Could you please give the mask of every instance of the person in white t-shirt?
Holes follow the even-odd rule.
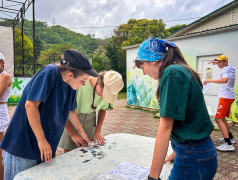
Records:
[[[4,131],[5,131],[9,123],[9,117],[7,103],[8,99],[10,95],[12,84],[12,80],[11,75],[4,71],[5,60],[4,56],[0,51],[0,143],[2,140],[4,135]],[[2,163],[1,162],[0,165],[0,180],[4,179],[3,178],[4,170]],[[2,150],[0,147],[0,161],[2,162]]]
[[[217,150],[222,151],[232,151],[236,150],[232,143],[236,143],[236,139],[234,138],[232,134],[229,126],[226,120],[225,121],[225,117],[229,117],[230,112],[230,108],[235,98],[234,86],[235,82],[235,69],[232,65],[228,64],[228,60],[227,56],[223,55],[221,55],[216,59],[213,60],[215,61],[210,61],[209,64],[211,63],[214,65],[218,65],[218,67],[222,69],[222,71],[220,79],[216,80],[205,80],[203,84],[210,83],[217,83],[222,85],[220,85],[219,96],[219,102],[217,110],[215,119],[222,133],[223,137],[219,140],[225,143],[217,147]]]

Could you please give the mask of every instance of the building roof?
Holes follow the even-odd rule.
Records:
[[[181,39],[198,36],[217,33],[222,32],[234,30],[238,30],[238,0],[234,0],[226,5],[199,19],[186,26],[172,34],[166,37],[165,39],[172,41],[173,40]],[[133,45],[125,47],[122,48],[125,50],[134,48],[138,48],[140,44],[136,44],[138,45]]]
[[[137,48],[141,45],[140,44],[136,44],[137,45],[135,45],[128,46],[121,48],[125,50],[130,49]]]
[[[238,29],[238,0],[235,0],[230,3],[218,9],[190,24],[181,29],[165,38],[169,40],[181,39],[185,38],[190,37],[208,34],[211,33],[215,33],[230,30]]]

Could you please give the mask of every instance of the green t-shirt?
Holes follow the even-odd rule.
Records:
[[[76,96],[77,103],[77,107],[75,110],[77,114],[81,113],[88,114],[94,111],[91,107],[93,99],[93,88],[90,83],[88,79],[85,84],[85,86],[81,86],[77,91],[77,98]],[[98,96],[96,93],[95,95],[94,106],[98,107],[97,108],[96,110],[108,110],[109,108],[109,103],[106,102],[103,98],[104,97]]]
[[[171,135],[171,141],[177,141],[182,142],[189,141],[200,140],[209,136],[214,128],[209,116],[206,106],[202,90],[197,80],[195,79],[187,68],[181,65],[171,65],[165,69],[162,75],[160,82],[159,96],[160,114],[161,117],[168,117],[174,119],[174,123]]]

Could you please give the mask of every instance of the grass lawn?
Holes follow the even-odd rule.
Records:
[[[117,99],[119,100],[126,99],[127,99],[127,92],[119,92]]]
[[[7,106],[17,106],[17,103],[7,103]]]

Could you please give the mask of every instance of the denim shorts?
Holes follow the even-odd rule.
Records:
[[[7,104],[0,104],[0,132],[6,131],[5,130],[7,127],[9,123],[9,116],[8,111]]]
[[[37,160],[32,160],[19,157],[11,154],[6,151],[3,150],[2,155],[3,159],[4,173],[4,179],[7,180],[13,180],[14,176],[18,173],[30,168],[36,165],[37,165]]]
[[[172,142],[172,147],[175,152],[175,161],[169,177],[169,180],[212,180],[214,177],[216,173],[218,163],[217,162],[217,155],[215,147],[210,137],[209,137],[202,140],[186,142]]]

